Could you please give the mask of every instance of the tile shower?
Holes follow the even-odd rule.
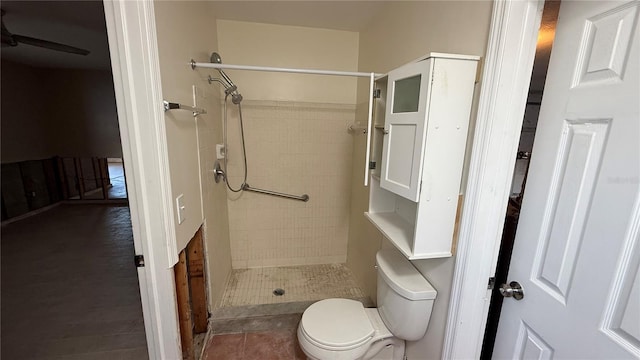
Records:
[[[278,267],[270,267],[247,269],[237,269],[233,271],[222,302],[223,307],[252,305],[271,304],[282,302],[300,302],[311,301],[324,298],[348,298],[363,299],[364,295],[348,268],[343,264],[323,264],[319,265],[313,265]],[[283,294],[279,295],[272,294],[274,289],[280,289],[285,290]]]
[[[237,193],[228,192],[229,224],[233,270],[222,300],[222,307],[317,300],[329,297],[363,298],[362,292],[346,266],[351,188],[353,137],[346,129],[355,120],[355,105],[320,103],[245,100],[242,105],[248,169],[247,183],[254,187],[300,195],[308,194],[310,199],[307,203],[247,192]],[[237,108],[229,106],[228,137],[228,179],[235,188],[242,182],[243,168]],[[284,288],[284,296],[276,296],[271,292],[276,288]]]

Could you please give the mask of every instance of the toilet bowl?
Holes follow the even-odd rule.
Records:
[[[312,304],[303,314],[297,332],[300,347],[310,360],[371,360],[402,360],[404,355],[405,340],[417,340],[423,337],[426,331],[434,300],[437,294],[435,290],[404,256],[391,249],[386,249],[378,252],[376,259],[378,270],[378,290],[377,294],[378,308],[366,308],[358,301],[347,299],[325,299]]]
[[[401,360],[404,353],[404,341],[394,337],[384,324],[376,308],[364,308],[361,302],[348,299],[327,299],[315,303],[306,310],[298,328],[298,338],[301,347],[309,359],[316,360],[334,359],[339,360],[370,359],[384,349],[397,356],[390,355],[389,359]]]

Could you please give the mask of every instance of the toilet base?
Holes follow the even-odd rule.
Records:
[[[403,360],[405,349],[405,341],[394,337],[382,339],[373,343],[366,353],[363,355],[362,360]]]

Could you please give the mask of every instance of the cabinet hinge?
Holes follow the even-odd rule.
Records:
[[[495,277],[490,277],[488,281],[487,289],[489,290],[493,290],[495,285]]]
[[[373,94],[373,98],[376,99],[381,98],[381,90],[379,89],[374,89]]]
[[[145,266],[144,257],[143,255],[135,255],[134,258],[134,262],[136,267],[143,267]]]
[[[374,161],[370,161],[369,164],[369,169],[371,170],[376,169],[376,162]]]

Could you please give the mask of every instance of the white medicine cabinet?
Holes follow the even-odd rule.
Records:
[[[453,240],[457,214],[461,200],[460,191],[472,101],[479,57],[453,54],[432,53],[416,61],[393,70],[375,82],[379,95],[374,105],[374,127],[372,133],[372,160],[376,164],[371,176],[369,211],[364,215],[409,259],[423,259],[453,256]]]

